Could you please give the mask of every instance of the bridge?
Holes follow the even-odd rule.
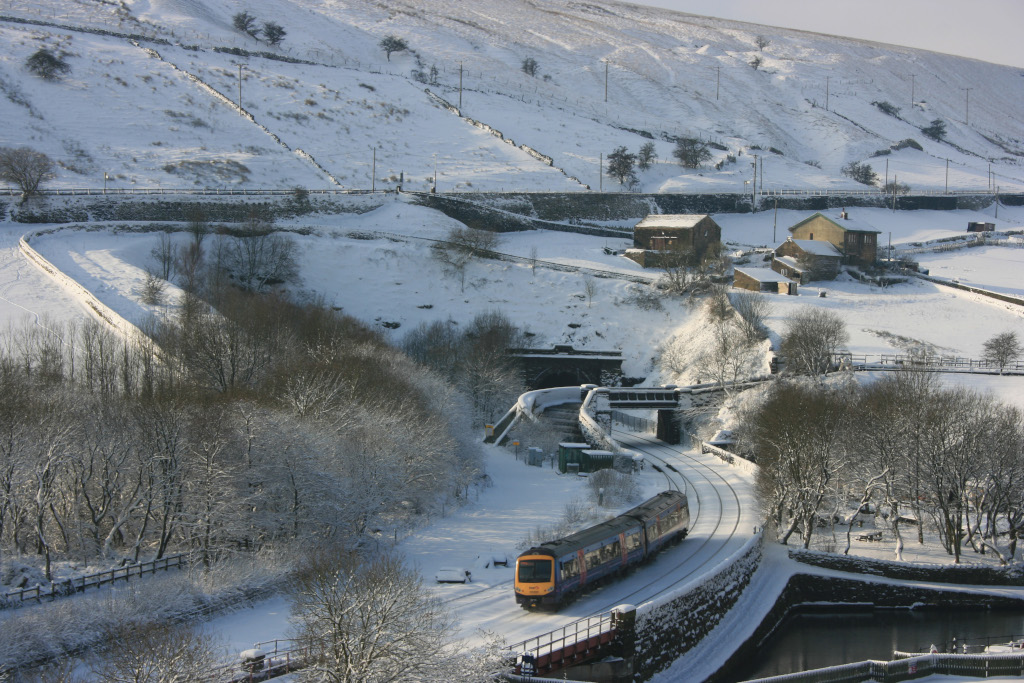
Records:
[[[523,378],[529,389],[542,389],[574,385],[591,384],[600,385],[617,383],[622,374],[622,355],[620,351],[588,350],[578,350],[570,345],[557,345],[550,349],[509,349],[508,354],[520,360],[523,371]]]

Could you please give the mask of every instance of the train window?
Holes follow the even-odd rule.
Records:
[[[631,552],[635,550],[640,546],[641,542],[640,533],[636,532],[631,534],[626,537],[626,541],[627,551]]]
[[[588,569],[593,569],[601,564],[600,553],[600,548],[586,553],[585,557],[586,565]]]
[[[552,575],[553,561],[545,559],[523,559],[518,561],[518,573],[517,580],[521,583],[544,583],[552,581]]]
[[[563,580],[573,578],[579,574],[578,560],[574,558],[564,562],[561,566]]]

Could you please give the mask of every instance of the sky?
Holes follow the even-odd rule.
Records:
[[[1024,22],[1024,0],[831,0],[630,0],[635,4],[662,7],[695,14],[817,32],[925,49],[1024,68],[1024,40],[1019,39]]]

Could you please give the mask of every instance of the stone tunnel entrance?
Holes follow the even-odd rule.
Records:
[[[618,351],[575,350],[571,345],[557,345],[550,349],[509,349],[508,353],[520,360],[524,381],[531,390],[587,384],[593,384],[601,386],[613,386],[618,384],[622,374],[622,354]]]

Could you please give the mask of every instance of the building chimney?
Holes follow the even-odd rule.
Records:
[[[847,211],[843,208],[840,215],[841,219],[846,220],[850,219],[849,218]]]

